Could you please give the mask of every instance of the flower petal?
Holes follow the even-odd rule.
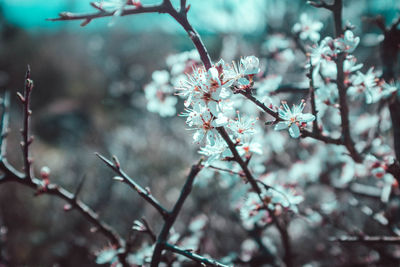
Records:
[[[315,120],[315,116],[313,114],[309,113],[305,113],[301,115],[301,122],[310,122]]]
[[[296,126],[298,125],[294,123],[290,126],[289,131],[289,133],[292,138],[298,138],[300,135],[300,130],[298,126]]]
[[[275,131],[283,130],[288,128],[288,123],[286,122],[279,122],[274,128]]]

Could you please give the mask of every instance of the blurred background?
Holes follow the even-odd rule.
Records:
[[[150,187],[154,195],[169,208],[174,203],[189,168],[198,158],[197,147],[192,144],[191,133],[185,130],[184,119],[177,116],[165,118],[147,111],[143,87],[150,82],[153,71],[166,68],[166,56],[193,49],[192,44],[178,24],[166,15],[146,14],[117,18],[106,18],[93,21],[83,28],[79,26],[80,22],[50,22],[45,19],[56,17],[61,11],[82,12],[94,11],[86,0],[1,0],[0,5],[0,89],[12,91],[11,122],[8,149],[9,160],[17,167],[22,167],[18,130],[21,126],[21,107],[16,100],[15,92],[22,91],[26,66],[30,64],[35,85],[32,98],[32,129],[35,139],[32,150],[36,175],[43,165],[51,168],[51,180],[74,192],[80,179],[85,178],[85,184],[79,197],[96,210],[104,220],[116,228],[123,236],[127,236],[134,220],[145,216],[156,230],[160,227],[160,217],[125,185],[113,182],[113,174],[95,157],[94,152],[118,156],[124,169],[142,185]],[[0,187],[0,266],[95,266],[95,253],[109,244],[102,236],[91,231],[91,225],[75,211],[64,211],[62,201],[45,195],[36,197],[30,189],[14,184],[5,184]],[[332,21],[328,12],[314,9],[301,0],[217,0],[190,1],[189,19],[202,37],[214,61],[223,58],[227,63],[244,55],[256,55],[267,61],[264,51],[267,37],[278,32],[289,36],[300,14],[306,12],[314,19],[324,22],[323,35],[332,35]],[[237,219],[229,209],[228,189],[210,181],[207,187],[197,187],[187,202],[175,229],[183,229],[191,217],[204,213],[212,223],[207,231],[207,253],[218,258],[241,249],[241,242],[248,234],[238,224],[226,231],[227,226]],[[355,26],[355,33],[363,36],[358,54],[359,61],[369,66],[378,62],[379,29],[362,19],[382,14],[388,23],[399,14],[400,2],[395,0],[345,0],[344,18]],[[341,254],[320,244],[319,250],[311,250],[305,253],[298,249],[296,253],[304,255],[299,260],[299,266],[316,259],[324,266],[330,266],[332,255]],[[369,249],[359,248],[361,254],[368,253]],[[142,0],[143,5],[159,2]]]

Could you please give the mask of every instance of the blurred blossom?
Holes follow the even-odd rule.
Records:
[[[314,21],[305,13],[304,13],[300,15],[300,22],[296,23],[293,27],[292,29],[294,33],[299,34],[300,39],[305,40],[309,39],[313,42],[318,42],[320,38],[320,36],[319,31],[322,29],[323,25],[322,23],[318,21]]]

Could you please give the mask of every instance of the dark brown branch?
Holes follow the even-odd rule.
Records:
[[[224,127],[218,127],[217,130],[221,137],[224,139],[233,155],[233,160],[237,162],[240,166],[242,169],[247,180],[250,184],[254,191],[259,195],[261,194],[261,191],[257,184],[256,180],[253,176],[248,167],[239,154],[237,150],[235,145],[230,138]]]
[[[304,138],[309,137],[323,142],[329,144],[344,145],[341,139],[337,138],[331,138],[333,137],[326,136],[319,132],[315,133],[311,132],[307,130],[303,129],[302,131],[301,129],[301,137]]]
[[[29,133],[30,115],[31,117],[32,112],[30,109],[30,97],[33,87],[33,82],[31,79],[31,73],[30,66],[28,65],[26,74],[25,78],[24,95],[17,93],[20,100],[23,105],[23,127],[21,130],[22,138],[21,147],[23,152],[24,168],[25,178],[31,181],[32,177],[32,170],[31,166],[32,160],[30,156],[29,148],[33,140],[33,138]]]
[[[286,223],[284,222],[280,222],[276,216],[274,215],[273,211],[269,211],[273,219],[274,223],[278,230],[279,231],[284,249],[284,254],[283,259],[285,263],[286,266],[289,267],[293,266],[291,247],[290,239]]]
[[[235,174],[241,177],[243,177],[243,174],[241,173],[232,171],[232,170],[219,167],[210,165],[210,166],[207,167],[213,169],[214,169],[214,170],[226,172],[231,174]]]
[[[85,176],[84,174],[79,182],[74,194],[74,198],[76,199],[80,193],[82,189],[86,179],[86,174]]]
[[[98,12],[94,13],[80,14],[76,14],[68,12],[63,12],[58,15],[60,17],[47,19],[49,21],[58,21],[79,20],[90,21],[94,19],[113,16],[117,10],[111,11],[99,10]],[[168,13],[168,10],[165,8],[166,6],[164,2],[162,4],[137,7],[124,9],[120,16],[124,16],[136,14],[149,13]]]
[[[228,267],[228,265],[225,265],[216,261],[217,260],[209,259],[194,253],[189,250],[182,249],[177,246],[167,243],[165,245],[165,249],[175,253],[178,254],[182,255],[202,265],[210,266],[223,267]]]
[[[302,88],[295,85],[288,84],[284,84],[280,86],[271,94],[287,93],[291,93],[306,94],[309,92],[309,88]]]
[[[400,44],[400,30],[396,28],[400,22],[400,16],[390,27],[386,28],[383,23],[383,19],[382,19],[384,38],[380,46],[380,54],[382,62],[383,68],[383,79],[389,82],[396,80],[395,72]],[[391,117],[393,131],[394,149],[397,161],[397,165],[400,161],[400,102],[399,98],[395,95],[390,99],[389,104],[389,109]],[[400,180],[399,176],[396,177]]]
[[[324,8],[330,10],[332,10],[334,5],[326,3],[324,0],[319,0],[318,2],[312,1],[307,1],[307,3],[315,7],[320,8]]]
[[[239,93],[246,97],[249,100],[255,104],[262,109],[262,110],[270,115],[275,118],[276,123],[277,122],[282,120],[279,116],[278,112],[275,111],[268,107],[263,103],[254,97],[251,92],[247,91],[240,91]]]
[[[342,135],[343,140],[342,144],[346,147],[349,153],[353,160],[359,163],[362,162],[363,159],[359,152],[356,150],[354,142],[351,136],[350,130],[349,113],[349,109],[347,101],[347,88],[344,82],[345,79],[344,68],[343,66],[345,58],[345,53],[339,53],[335,61],[336,64],[337,74],[336,84],[338,89],[339,99],[339,107],[341,119]],[[308,2],[312,5],[318,7],[327,8],[332,12],[334,21],[335,28],[335,37],[338,38],[343,35],[342,16],[342,11],[343,5],[342,0],[335,0],[333,4],[329,5],[322,1],[318,2],[320,3]]]
[[[30,70],[28,65],[28,70],[25,79],[25,90],[24,95],[18,93],[18,97],[23,104],[24,120],[24,125],[22,131],[23,140],[22,145],[25,168],[24,173],[17,171],[13,166],[9,164],[6,158],[6,144],[5,140],[8,126],[9,111],[8,108],[9,98],[7,93],[5,96],[2,104],[3,108],[1,118],[1,149],[2,155],[0,159],[0,169],[3,174],[0,178],[0,184],[10,182],[16,182],[31,188],[36,191],[35,195],[40,195],[44,194],[53,195],[64,200],[68,203],[70,209],[76,209],[90,222],[95,226],[98,231],[108,238],[112,245],[120,249],[125,250],[125,242],[112,227],[99,219],[99,217],[91,208],[81,201],[77,199],[77,194],[73,194],[58,185],[50,183],[48,180],[42,180],[34,177],[31,173],[31,160],[29,157],[29,151],[28,147],[32,140],[32,137],[29,137],[29,119],[31,114],[30,105],[30,96],[33,86],[33,82],[30,78]],[[124,258],[119,257],[120,261],[123,266],[127,266]],[[77,192],[78,194],[83,183],[79,183]]]
[[[315,89],[314,82],[312,74],[313,74],[313,67],[310,61],[309,81],[309,88],[311,107],[311,111],[315,118],[313,122],[313,126],[312,131],[314,133],[319,133],[320,131],[318,125],[318,121],[316,104],[315,99]]]
[[[207,71],[210,67],[211,69],[212,64],[211,59],[208,52],[199,35],[196,30],[192,27],[187,18],[187,12],[179,12],[174,9],[170,1],[171,0],[167,0],[163,2],[165,3],[165,4],[169,14],[182,26],[189,36],[195,46],[206,69]]]
[[[180,0],[180,8],[179,12],[182,13],[187,13],[188,9],[186,7],[186,2],[188,1],[184,0]]]
[[[345,54],[339,54],[336,61],[337,71],[337,84],[339,95],[339,99],[340,107],[339,107],[341,119],[342,134],[343,142],[349,152],[351,157],[358,163],[362,162],[362,158],[360,154],[356,150],[354,142],[351,136],[350,130],[349,113],[349,109],[347,101],[347,88],[344,83],[344,74],[343,65]]]
[[[161,260],[161,256],[162,252],[165,248],[165,246],[170,230],[174,223],[186,199],[189,195],[192,189],[193,183],[195,178],[202,168],[201,161],[200,161],[195,165],[193,165],[189,174],[187,178],[184,186],[181,191],[180,195],[174,206],[172,210],[168,215],[168,217],[165,221],[161,231],[157,239],[156,246],[155,246],[151,262],[151,267],[157,267]]]
[[[122,182],[126,183],[127,184],[134,190],[144,199],[156,209],[164,219],[165,221],[168,217],[168,212],[150,192],[142,187],[138,184],[122,170],[118,162],[115,157],[115,163],[113,163],[109,160],[103,156],[98,153],[95,154],[109,167],[117,174],[122,178]]]
[[[81,201],[76,199],[74,194],[71,193],[65,189],[55,184],[49,184],[44,187],[43,181],[39,179],[34,177],[30,180],[24,178],[24,174],[20,173],[10,165],[7,161],[3,159],[0,163],[0,169],[4,174],[0,180],[0,184],[10,182],[16,182],[20,184],[24,185],[33,189],[40,194],[44,194],[53,195],[65,200],[72,208],[77,210],[90,222],[95,226],[97,230],[110,240],[111,243],[119,248],[124,248],[125,242],[112,227],[105,223],[100,220],[98,215],[91,208]]]

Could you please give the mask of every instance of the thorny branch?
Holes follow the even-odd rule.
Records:
[[[30,75],[30,70],[29,66],[26,76],[24,97],[20,93],[18,96],[24,106],[24,127],[22,131],[23,140],[23,153],[25,166],[25,172],[22,173],[17,170],[7,161],[6,155],[6,136],[8,131],[9,109],[9,94],[6,92],[2,102],[1,129],[1,137],[0,142],[1,150],[0,169],[3,173],[0,177],[0,184],[11,182],[16,182],[36,190],[36,195],[46,194],[55,196],[66,201],[69,205],[70,209],[74,209],[81,213],[84,217],[96,227],[97,231],[103,234],[112,244],[118,248],[122,248],[125,246],[125,242],[112,227],[101,220],[96,212],[80,200],[75,195],[58,185],[52,183],[48,183],[38,178],[34,177],[30,170],[31,168],[28,146],[32,141],[32,137],[29,137],[29,117],[31,114],[30,107],[30,94],[33,87],[33,82]]]

